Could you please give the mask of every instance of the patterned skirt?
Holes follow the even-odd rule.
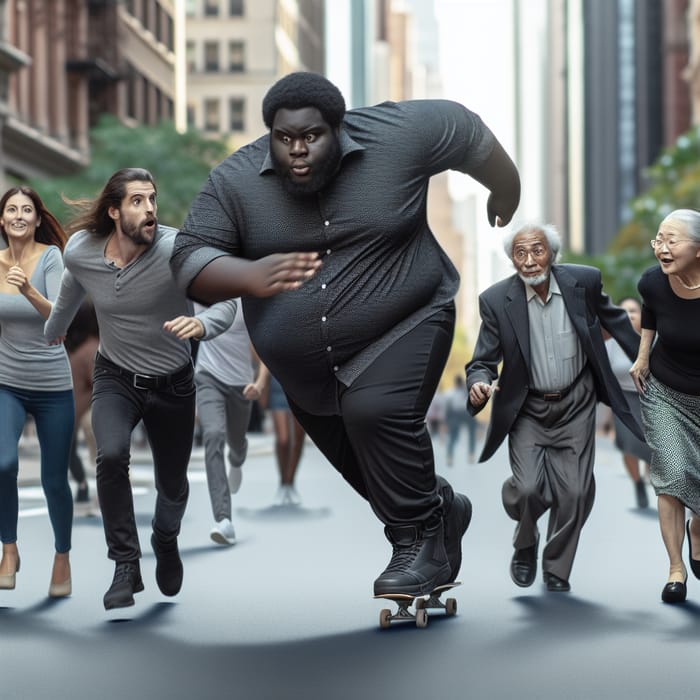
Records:
[[[647,444],[652,450],[650,469],[651,482],[657,495],[666,494],[674,497],[700,516],[700,396],[684,394],[668,387],[649,374],[646,393],[640,395],[641,410]]]

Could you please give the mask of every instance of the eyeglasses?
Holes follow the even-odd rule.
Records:
[[[670,249],[674,248],[681,243],[688,242],[697,242],[690,239],[654,239],[650,241],[650,244],[653,249],[660,248],[666,245]]]
[[[548,253],[548,249],[540,245],[537,245],[530,249],[518,248],[513,251],[513,258],[519,262],[524,262],[530,254],[536,259],[545,257]]]

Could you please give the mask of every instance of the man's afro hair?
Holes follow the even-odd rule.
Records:
[[[269,89],[262,102],[262,114],[265,125],[271,130],[276,112],[282,108],[294,110],[310,107],[317,108],[325,120],[331,127],[336,128],[340,125],[345,113],[345,101],[339,89],[325,77],[317,73],[300,71],[289,74],[279,80]]]

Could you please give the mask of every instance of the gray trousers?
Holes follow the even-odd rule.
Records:
[[[537,520],[545,511],[550,510],[545,547],[542,551],[542,569],[568,581],[579,540],[581,530],[592,508],[595,492],[594,475],[596,398],[592,376],[588,371],[569,394],[559,401],[548,402],[530,395],[526,401],[509,435],[509,452],[512,474],[503,484],[502,495],[504,507],[509,516],[518,522],[513,539],[514,549],[521,549],[535,544],[537,533]]]
[[[207,372],[197,371],[195,375],[197,412],[202,432],[208,488],[214,517],[217,522],[225,518],[231,520],[231,497],[224,455],[228,443],[228,461],[232,467],[241,467],[246,458],[248,448],[247,433],[252,407],[251,401],[243,397],[244,386],[228,386]]]

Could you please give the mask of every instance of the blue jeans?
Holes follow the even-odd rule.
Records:
[[[96,468],[96,482],[109,558],[117,562],[137,561],[141,556],[129,473],[131,438],[134,428],[142,419],[152,452],[157,496],[153,524],[154,532],[160,541],[174,539],[179,533],[181,521],[185,511],[189,490],[187,470],[192,447],[195,415],[195,390],[192,367],[183,370],[183,376],[163,389],[138,388],[125,371],[98,353],[95,361],[92,406],[92,424],[97,447]]]
[[[68,465],[74,420],[73,390],[55,391],[39,391],[22,389],[0,385],[0,490],[0,538],[4,544],[17,542],[18,500],[17,478],[19,465],[18,444],[28,414],[34,417],[41,454],[41,482],[45,494],[57,552],[64,553],[70,551],[73,514],[73,502],[68,480]]]

